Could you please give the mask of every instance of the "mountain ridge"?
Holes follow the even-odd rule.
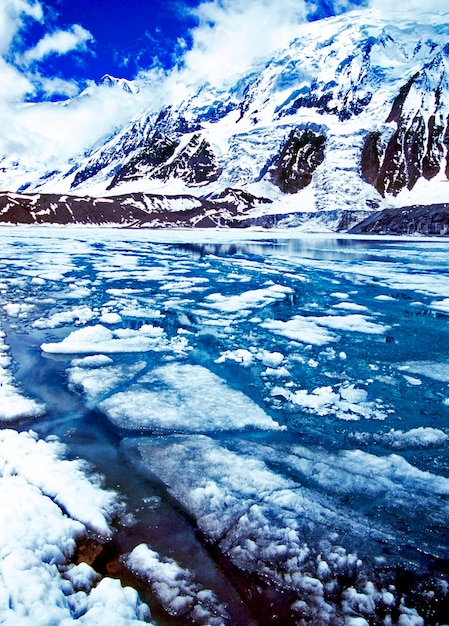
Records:
[[[353,223],[342,214],[353,215],[403,207],[442,204],[449,196],[449,18],[435,16],[426,24],[405,20],[394,23],[372,12],[358,11],[303,26],[300,38],[225,88],[203,85],[187,99],[168,103],[159,110],[147,111],[118,130],[110,139],[48,173],[26,180],[26,172],[14,191],[102,196],[120,196],[138,192],[169,197],[191,195],[202,201],[214,201],[229,188],[262,199],[250,219],[271,215],[265,222],[288,223],[306,229],[306,221],[280,217],[284,215],[310,214],[311,221],[327,211],[340,212],[340,223]],[[105,78],[107,85],[119,79]]]

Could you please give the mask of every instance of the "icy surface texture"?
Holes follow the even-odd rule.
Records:
[[[116,495],[103,490],[97,479],[88,478],[81,462],[63,460],[61,445],[54,441],[48,442],[40,439],[32,432],[19,434],[11,430],[0,430],[0,497],[2,504],[0,511],[0,617],[2,624],[23,626],[31,624],[42,626],[49,624],[116,624],[123,626],[145,623],[149,615],[148,607],[141,603],[135,590],[122,587],[119,581],[105,578],[97,584],[99,576],[86,564],[68,565],[78,538],[86,534],[88,529],[107,537],[111,534],[110,519],[117,506]]]
[[[56,472],[45,437],[56,434],[76,456],[92,461],[134,507],[121,521],[117,563],[144,588],[165,618],[200,624],[254,624],[442,624],[448,604],[448,582],[445,567],[448,536],[449,456],[449,332],[447,307],[449,256],[445,242],[299,238],[268,241],[265,234],[196,232],[68,231],[17,228],[3,233],[1,244],[0,318],[3,330],[0,369],[4,388],[15,400],[3,406],[18,407],[26,400],[27,410],[10,417],[18,431],[32,426],[42,437],[15,436],[27,449],[10,444],[3,451],[11,470],[5,478],[31,493],[22,523],[20,510],[12,509],[20,527],[50,508],[66,512],[64,540],[44,541],[34,554],[41,561],[53,549],[56,569],[70,555],[74,540],[88,528],[108,537],[115,499],[89,477],[84,463],[59,460]],[[67,570],[64,584],[75,586],[84,579],[80,619],[97,596],[97,610],[115,583],[97,582],[92,571],[76,566]],[[220,571],[236,594],[225,597]],[[131,602],[131,597],[118,585],[117,593]],[[8,546],[16,540],[5,534]]]

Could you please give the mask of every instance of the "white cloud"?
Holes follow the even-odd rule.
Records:
[[[369,0],[369,7],[379,11],[386,16],[399,14],[403,17],[408,17],[413,18],[416,12],[423,13],[449,13],[449,6],[447,0],[397,0],[392,3],[391,0]]]
[[[0,55],[0,73],[2,88],[2,99],[4,103],[22,101],[26,95],[33,93],[35,88],[31,81],[14,67],[7,63]]]
[[[75,51],[87,51],[87,43],[94,41],[91,33],[78,24],[74,24],[69,30],[58,30],[52,33],[47,34],[37,43],[35,47],[30,49],[25,52],[22,58],[27,64],[35,61],[40,61],[51,55],[63,55]]]
[[[149,101],[151,94],[143,91],[136,95],[128,93],[118,86],[112,87],[92,85],[85,94],[64,102],[45,102],[8,106],[0,103],[0,116],[2,120],[0,136],[0,155],[8,155],[8,163],[19,162],[21,168],[42,172],[56,168],[78,153],[83,152],[95,142],[108,135],[116,128],[124,124],[143,110]]]
[[[42,21],[43,17],[43,13],[42,6],[38,0],[1,0],[0,7],[0,54],[6,54],[9,50],[12,42],[17,33],[22,29],[28,18],[36,21]]]
[[[201,3],[193,12],[199,21],[199,25],[192,30],[193,48],[185,53],[183,61],[184,71],[191,76],[192,81],[196,78],[206,79],[213,84],[221,83],[230,77],[246,70],[255,61],[269,56],[276,50],[288,44],[296,36],[298,25],[306,21],[307,11],[304,0],[248,0],[244,3],[239,0],[216,0]]]

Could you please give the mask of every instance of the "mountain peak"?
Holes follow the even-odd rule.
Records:
[[[138,91],[131,81],[126,80],[128,79],[114,77],[106,73],[98,80],[98,85],[102,86],[113,87],[118,86],[130,94],[135,93]]]

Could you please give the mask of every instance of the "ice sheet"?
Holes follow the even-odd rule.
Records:
[[[253,401],[240,391],[226,385],[222,379],[200,365],[173,363],[153,370],[138,380],[138,384],[111,396],[99,403],[99,408],[104,411],[115,424],[123,428],[138,429],[142,428],[183,432],[204,432],[228,430],[240,430],[249,428],[278,430],[282,427]]]
[[[443,590],[447,539],[449,377],[447,373],[449,335],[446,312],[449,289],[449,256],[445,242],[383,242],[308,238],[259,243],[245,240],[256,234],[48,229],[16,229],[2,233],[0,313],[9,342],[0,355],[3,390],[12,391],[7,404],[16,410],[26,400],[25,418],[39,415],[37,397],[48,399],[49,411],[34,423],[47,434],[57,427],[78,455],[91,454],[95,462],[103,462],[101,442],[117,442],[129,428],[139,440],[128,447],[132,468],[139,448],[150,480],[160,477],[160,506],[185,509],[194,531],[215,544],[210,553],[246,583],[254,606],[260,602],[261,622],[275,607],[286,611],[286,623],[345,624],[431,620],[443,604],[437,590],[422,579],[433,567]],[[199,589],[193,565],[176,554],[184,537],[178,537],[165,517],[168,549],[159,553],[146,537],[139,571],[143,579],[162,577],[153,591],[169,612],[196,606],[198,622],[222,618],[208,602],[221,596],[214,585]],[[73,522],[99,530],[108,507],[92,493],[87,500],[76,493],[79,480],[46,462],[45,446],[38,445],[33,467],[14,465],[14,492],[29,488],[33,477],[30,518],[40,506],[33,494],[39,491]],[[99,582],[91,570],[74,565],[64,571],[64,583],[80,621],[91,606],[91,623],[117,623],[124,610],[123,623],[131,623],[139,613],[136,596],[112,582]],[[134,493],[143,483],[123,461],[120,470]],[[56,558],[65,558],[65,544],[58,541],[51,548]],[[157,506],[144,522],[161,525]],[[20,530],[24,524],[18,504],[14,510]],[[149,525],[140,524],[127,531],[131,537]],[[72,527],[67,526],[66,540],[70,545]],[[400,596],[404,579],[410,588]],[[56,591],[50,604],[60,605]],[[137,502],[134,515],[146,508]],[[25,447],[16,456],[27,458]],[[116,484],[116,467],[110,470]]]
[[[333,500],[310,489],[309,482],[322,481],[330,493],[344,494],[346,502],[366,501],[365,484],[368,479],[368,496],[373,503],[378,496],[394,509],[398,497],[406,499],[410,488],[418,487],[421,499],[420,514],[424,510],[430,524],[445,517],[447,506],[440,502],[440,497],[449,487],[449,482],[416,470],[394,455],[382,461],[370,455],[351,452],[332,458],[326,453],[293,446],[287,456],[277,448],[232,440],[220,443],[204,436],[191,437],[174,436],[161,439],[143,439],[126,441],[127,450],[137,450],[145,467],[162,479],[171,493],[194,518],[205,537],[220,546],[238,567],[249,572],[256,572],[297,596],[292,608],[321,624],[340,623],[336,614],[353,616],[355,587],[360,601],[373,602],[365,613],[371,614],[382,601],[382,590],[373,583],[366,589],[366,575],[363,562],[354,554],[348,553],[338,542],[344,530],[358,537],[359,543],[391,540],[392,528],[380,528],[373,520],[371,511],[365,519],[356,504],[352,510],[337,498]],[[327,601],[329,589],[338,587],[342,597],[348,600],[339,607]],[[347,587],[342,582],[342,573],[354,582]],[[426,510],[430,504],[438,503],[439,512]]]

